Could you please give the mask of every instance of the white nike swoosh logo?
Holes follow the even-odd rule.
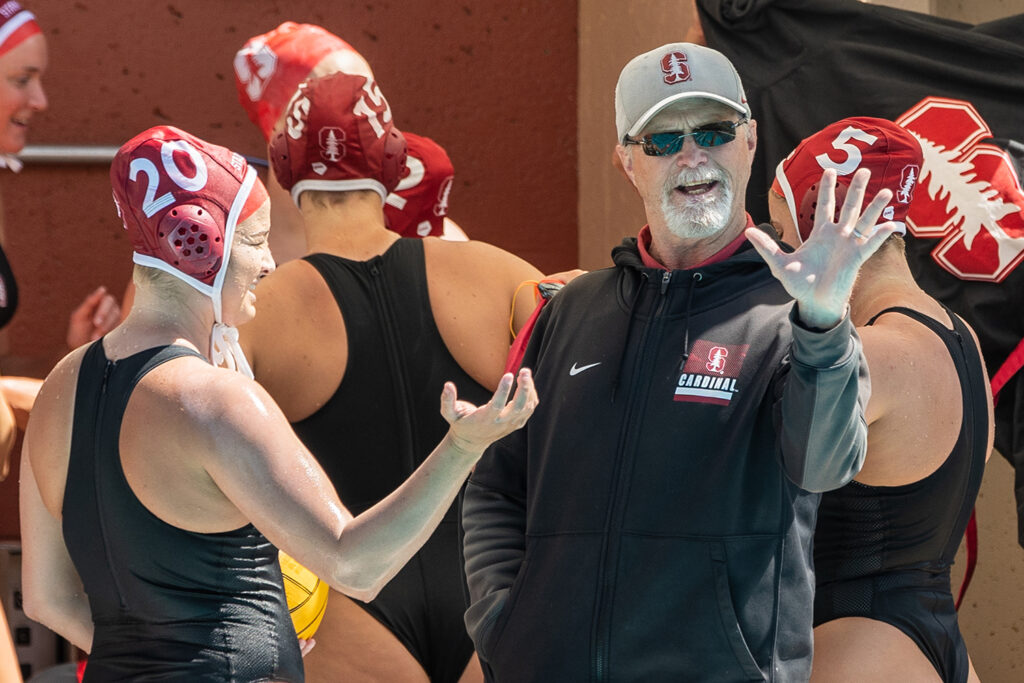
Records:
[[[569,372],[569,376],[574,376],[586,370],[601,364],[601,362],[597,362],[579,367],[577,367],[575,362]]]

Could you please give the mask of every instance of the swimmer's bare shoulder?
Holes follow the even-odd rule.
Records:
[[[517,287],[525,281],[537,280],[542,277],[540,271],[523,259],[497,247],[480,241],[454,242],[429,237],[423,239],[431,307],[437,326],[446,345],[459,365],[479,383],[491,389],[498,385],[512,338],[511,329],[519,329],[528,318],[534,306],[532,289],[526,286],[516,298]],[[513,299],[517,306],[510,327]]]
[[[235,371],[214,367],[195,357],[175,360],[152,371],[131,397],[139,402],[126,411],[126,428],[138,418],[152,422],[152,415],[164,416],[157,435],[143,432],[146,422],[138,422],[139,442],[161,443],[160,448],[172,448],[186,463],[195,487],[212,486],[204,499],[222,518],[233,516],[224,506],[229,505],[244,521],[251,522],[273,542],[289,545],[294,535],[308,536],[310,544],[334,542],[349,517],[319,465],[296,437],[283,413],[263,386]],[[135,437],[122,431],[122,444]],[[198,524],[201,515],[190,521]]]
[[[493,245],[475,240],[460,242],[454,242],[432,237],[423,239],[425,255],[429,266],[438,268],[438,274],[455,280],[461,279],[480,284],[486,283],[490,286],[510,294],[520,282],[530,279],[539,279],[542,275],[540,271],[524,259],[510,252]]]
[[[145,429],[149,440],[161,439],[163,444],[198,449],[208,457],[214,456],[219,447],[233,440],[263,433],[279,414],[273,400],[261,385],[236,371],[212,365],[204,359],[192,355],[172,360],[153,369],[136,385],[126,409],[123,429]],[[153,420],[152,415],[161,415],[160,420]]]
[[[317,368],[306,368],[304,364],[312,360],[307,349],[316,347],[318,341],[328,342],[333,352],[347,347],[344,325],[330,289],[317,270],[305,260],[294,260],[281,265],[277,270],[259,281],[255,289],[256,301],[256,315],[252,320],[239,328],[239,339],[243,350],[261,384],[265,385],[274,396],[294,384],[295,373],[306,374],[315,379]]]

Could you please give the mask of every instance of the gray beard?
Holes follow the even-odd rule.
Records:
[[[726,228],[730,216],[733,197],[730,179],[721,169],[714,168],[703,171],[684,169],[666,185],[662,196],[661,209],[666,226],[672,234],[680,238],[689,239],[711,237]],[[711,181],[718,181],[720,190],[719,197],[713,200],[689,204],[681,208],[673,202],[675,187],[689,183]]]

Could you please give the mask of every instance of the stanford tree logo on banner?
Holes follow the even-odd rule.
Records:
[[[1001,282],[1024,258],[1024,193],[1012,162],[1004,150],[982,140],[993,137],[991,130],[974,107],[965,101],[928,96],[895,121],[920,139],[924,155],[918,195],[910,209],[907,222],[909,231],[916,237],[939,239],[931,255],[941,267],[963,280]]]

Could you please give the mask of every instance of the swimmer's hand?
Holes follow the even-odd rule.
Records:
[[[301,656],[304,657],[309,654],[316,644],[315,639],[311,638],[307,639],[303,639],[299,638],[298,641],[300,649]]]
[[[507,373],[503,376],[491,400],[479,408],[465,401],[458,400],[455,384],[446,382],[441,398],[441,414],[451,426],[448,435],[452,446],[476,459],[492,443],[524,425],[538,404],[538,400],[531,371],[525,368],[519,371],[516,391],[512,401],[508,401],[513,381],[513,374]]]
[[[69,348],[74,349],[98,339],[116,326],[121,321],[121,310],[113,296],[109,294],[104,286],[100,286],[87,296],[69,316],[66,341]]]

